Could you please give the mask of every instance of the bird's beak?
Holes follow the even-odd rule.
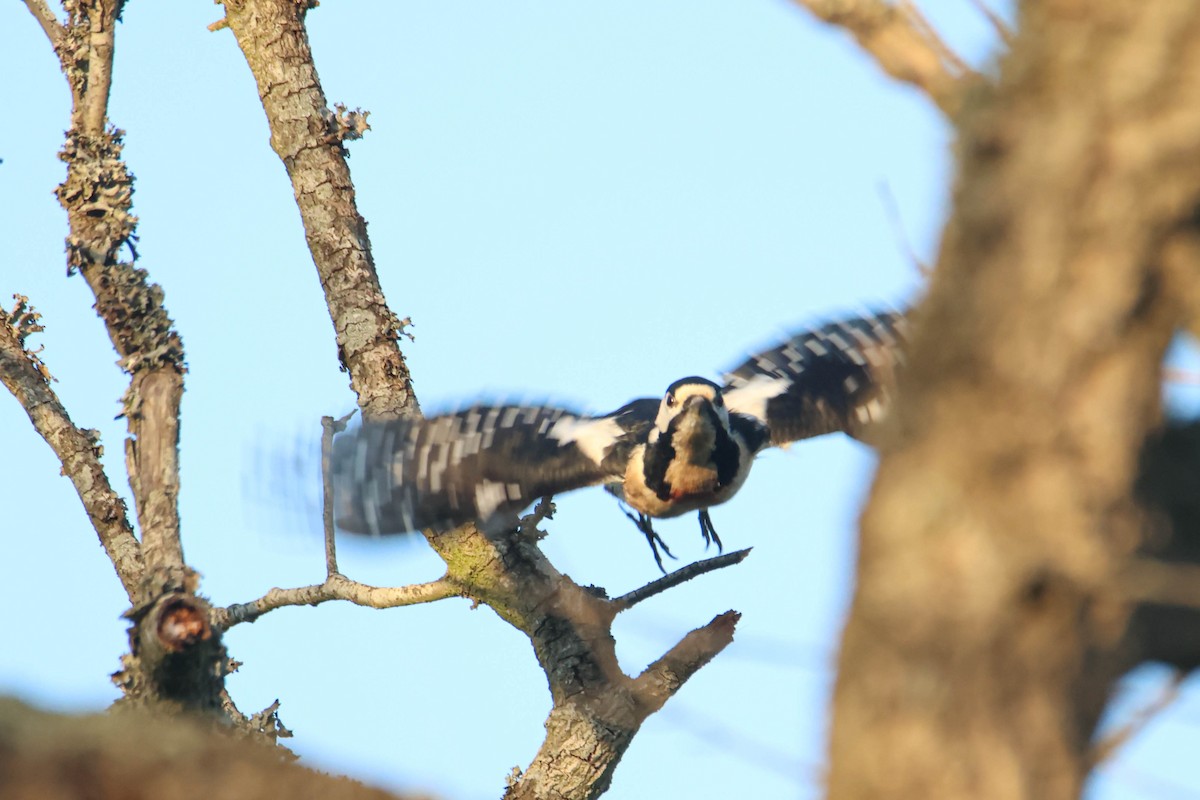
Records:
[[[708,399],[700,395],[693,395],[684,402],[684,410],[704,405],[711,405],[711,401]]]

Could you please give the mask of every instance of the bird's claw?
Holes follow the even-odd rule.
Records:
[[[625,511],[626,516],[632,520],[638,529],[646,538],[651,548],[654,559],[660,571],[666,574],[660,551],[673,559],[677,558],[671,552],[665,542],[653,528],[650,517],[639,512],[636,516],[631,511]]]

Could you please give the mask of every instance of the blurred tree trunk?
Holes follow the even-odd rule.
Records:
[[[1136,494],[1146,441],[1161,427],[1161,363],[1172,333],[1197,319],[1196,207],[1200,194],[1200,5],[1191,0],[1061,0],[1022,3],[1017,34],[996,82],[975,87],[957,112],[959,169],[953,207],[928,295],[915,315],[911,360],[891,427],[883,439],[878,480],[863,519],[857,589],[841,649],[831,745],[831,798],[1077,798],[1092,760],[1091,736],[1116,678],[1142,660],[1165,660],[1190,669],[1196,659],[1197,617],[1190,609],[1158,605],[1131,576],[1148,551],[1151,518]]]

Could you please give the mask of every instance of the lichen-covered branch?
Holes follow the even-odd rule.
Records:
[[[418,411],[409,373],[396,342],[405,324],[388,308],[378,280],[365,222],[359,213],[342,141],[359,136],[365,128],[365,112],[331,112],[318,78],[303,21],[310,4],[293,0],[227,0],[225,21],[236,38],[255,79],[271,131],[271,145],[287,169],[336,334],[339,361],[347,371],[360,408],[366,416],[393,417]]]
[[[88,516],[130,599],[134,599],[141,581],[144,566],[140,546],[128,522],[124,500],[112,489],[100,460],[101,449],[97,432],[76,427],[49,384],[48,373],[38,357],[25,347],[24,337],[36,327],[36,315],[20,298],[16,310],[1,321],[0,328],[0,380],[27,412],[34,427],[52,448],[62,464],[62,473],[71,480]]]
[[[883,0],[795,0],[822,21],[845,29],[888,75],[922,90],[947,116],[955,117],[969,88],[980,81],[980,76],[965,65],[946,44],[912,4],[905,1],[890,3]]]
[[[197,576],[183,561],[177,501],[179,490],[179,414],[185,368],[183,345],[163,304],[163,293],[134,262],[137,219],[132,213],[133,182],[121,156],[122,132],[109,125],[107,116],[117,27],[124,0],[65,0],[66,22],[47,30],[72,94],[71,124],[60,158],[67,164],[66,177],[56,194],[68,217],[67,274],[80,273],[96,297],[95,308],[130,380],[122,408],[131,434],[126,442],[126,463],[142,535],[140,546],[134,541],[120,500],[114,496],[94,454],[95,440],[74,428],[58,403],[23,399],[34,423],[61,456],[65,471],[77,487],[131,599],[130,648],[113,680],[123,690],[122,705],[151,708],[159,712],[198,711],[229,719],[222,705],[223,679],[230,669],[219,631],[211,627],[209,604],[196,595]],[[43,3],[28,4],[45,30],[50,26]],[[34,391],[27,381],[15,393]]]
[[[70,0],[64,4],[68,18],[55,45],[73,95],[71,126],[60,157],[67,165],[67,177],[56,193],[68,216],[67,258],[69,272],[80,272],[96,296],[96,307],[124,369],[132,375],[123,410],[131,432],[127,445],[127,465],[142,534],[143,555],[149,572],[173,576],[159,581],[181,585],[185,578],[177,508],[179,413],[185,367],[182,343],[163,305],[163,290],[148,281],[146,271],[134,267],[137,218],[132,213],[132,179],[121,157],[122,132],[108,125],[107,110],[111,86],[115,27],[122,11],[122,0]],[[123,261],[120,253],[128,246],[131,259]]]
[[[657,710],[690,676],[731,641],[737,615],[731,611],[689,635],[638,679],[627,676],[618,665],[611,628],[615,616],[628,606],[609,599],[601,588],[579,586],[555,569],[536,546],[542,534],[535,526],[549,509],[543,501],[512,536],[492,540],[470,525],[444,534],[427,534],[430,543],[448,564],[447,579],[455,581],[462,595],[490,605],[500,616],[528,635],[548,680],[553,706],[546,723],[547,737],[527,770],[510,781],[505,800],[580,800],[597,797],[607,789],[614,769],[647,716]],[[732,553],[731,564],[741,559]]]

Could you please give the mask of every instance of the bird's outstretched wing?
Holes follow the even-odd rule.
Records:
[[[376,534],[405,532],[430,527],[448,527],[476,520],[491,531],[515,521],[515,514],[538,498],[610,480],[623,473],[633,445],[652,423],[659,401],[639,399],[606,416],[591,417],[554,407],[531,405],[480,405],[430,418],[369,422],[337,438],[332,465],[338,526],[350,531]]]
[[[753,356],[724,376],[723,396],[730,411],[752,416],[768,426],[772,446],[841,430],[856,436],[885,413],[896,368],[902,363],[906,321],[899,312],[884,312],[831,322],[818,328],[799,332],[777,346]]]

